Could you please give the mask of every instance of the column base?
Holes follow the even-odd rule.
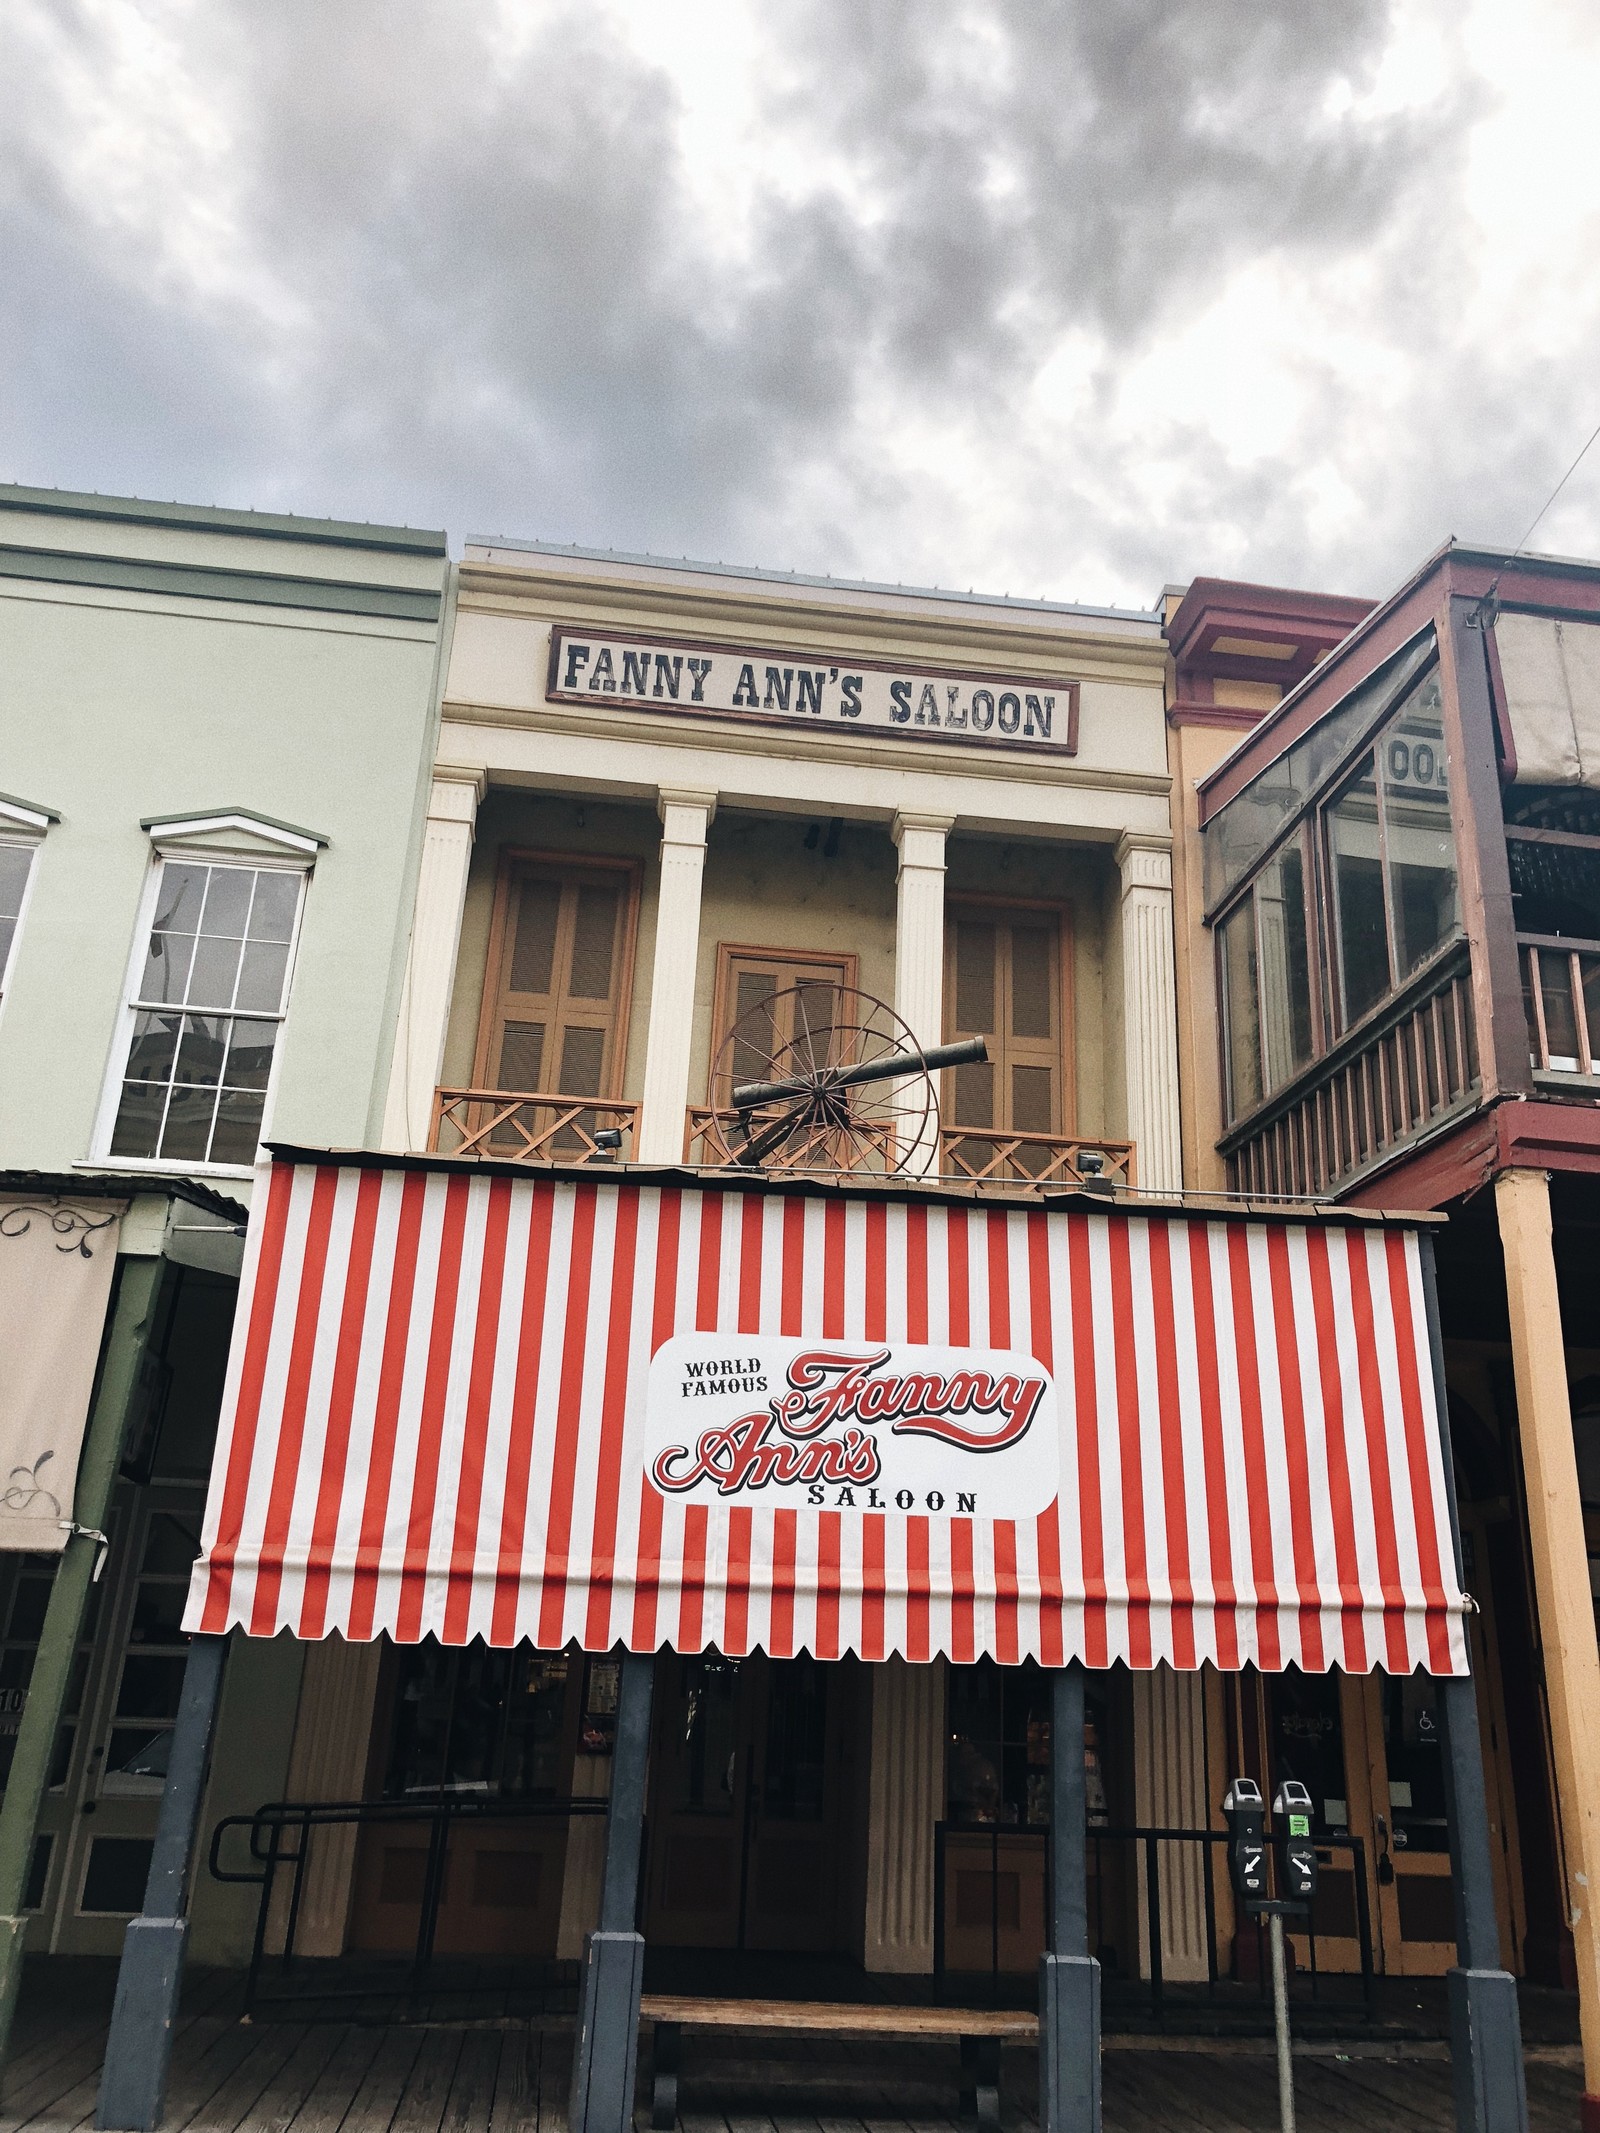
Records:
[[[188,1925],[185,1919],[141,1917],[131,1920],[126,1932],[104,2062],[95,2123],[99,2133],[154,2133],[162,2119],[173,2029],[181,1990]]]
[[[640,1934],[596,1932],[588,1940],[568,2114],[570,2133],[632,2133],[644,1943]]]
[[[3,2072],[21,1979],[25,1939],[29,1922],[26,1916],[0,1915],[0,2093],[3,2093]]]
[[[1453,1968],[1448,1974],[1452,2075],[1455,2098],[1457,2133],[1526,2133],[1528,2121],[1516,1980],[1506,1971]]]
[[[1087,1956],[1062,1956],[1046,1953],[1040,1960],[1039,2120],[1041,2133],[1101,2133],[1101,1970],[1097,1961]]]

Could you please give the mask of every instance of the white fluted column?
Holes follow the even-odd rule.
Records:
[[[1209,1828],[1203,1676],[1163,1665],[1133,1676],[1135,1802],[1138,1824],[1146,1827]],[[1196,1844],[1165,1843],[1157,1847],[1163,1976],[1178,1981],[1203,1980],[1209,1972],[1203,1860]],[[1149,1918],[1141,1848],[1137,1881],[1142,1959],[1148,1976]]]
[[[333,1635],[307,1648],[287,1779],[287,1795],[291,1800],[337,1802],[364,1796],[383,1649],[379,1642],[352,1643]],[[302,1956],[337,1957],[345,1952],[360,1832],[353,1824],[320,1827],[311,1842],[296,1922],[296,1952]],[[275,1885],[268,1949],[282,1951],[293,1878],[284,1874]]]
[[[1171,851],[1167,840],[1127,833],[1119,841],[1116,856],[1121,875],[1123,1006],[1128,1135],[1136,1144],[1136,1183],[1147,1190],[1178,1190],[1182,1183]]]
[[[943,1042],[944,927],[946,840],[955,817],[929,814],[896,813],[891,830],[898,849],[895,1009],[925,1050]],[[939,1151],[935,1135],[930,1130],[924,1144],[912,1150],[904,1168],[925,1174],[938,1169]]]
[[[686,1127],[703,879],[707,834],[717,804],[715,792],[662,787],[657,798],[663,826],[649,1019],[636,1158],[644,1162],[672,1163],[682,1161]]]
[[[945,1673],[943,1661],[914,1665],[896,1656],[873,1668],[867,1877],[863,1942],[863,1967],[870,1972],[929,1974],[933,1969],[934,1875],[934,1826],[943,1812]]]
[[[442,764],[434,768],[384,1120],[383,1146],[396,1150],[423,1150],[428,1142],[449,1017],[477,812],[487,781],[482,770]]]

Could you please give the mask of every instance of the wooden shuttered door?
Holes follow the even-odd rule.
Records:
[[[475,1085],[507,1092],[614,1098],[621,1094],[628,999],[631,989],[638,874],[636,868],[563,864],[509,855],[503,864],[492,935]]]
[[[720,946],[719,955],[712,1072],[723,1071],[709,1098],[714,1105],[727,1106],[735,1083],[768,1077],[777,1058],[803,1072],[827,1062],[841,989],[856,986],[856,957],[849,955],[830,957],[806,952]],[[740,1024],[740,1039],[725,1056],[724,1040]]]
[[[944,1129],[972,1133],[1062,1135],[1071,1129],[1072,1097],[1064,974],[1064,927],[1062,914],[1049,908],[951,903],[946,924],[945,1022],[947,1039],[981,1036],[988,1042],[989,1061],[947,1072],[942,1101]]]

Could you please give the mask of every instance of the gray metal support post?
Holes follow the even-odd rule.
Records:
[[[571,2133],[632,2133],[644,1941],[635,1928],[644,1815],[655,1655],[626,1653],[622,1660],[598,1931],[588,1937],[568,2119]]]
[[[82,1446],[72,1499],[74,1528],[56,1567],[0,1813],[0,2072],[7,2054],[20,1977],[27,1920],[23,1905],[37,1825],[93,1575],[105,1548],[95,1534],[105,1526],[145,1349],[158,1321],[164,1260],[131,1256],[122,1263],[99,1378]]]
[[[1502,1966],[1493,1879],[1491,1841],[1475,1686],[1470,1676],[1440,1680],[1439,1696],[1458,1963],[1448,1974],[1452,2067],[1458,2133],[1527,2133],[1528,2117],[1516,1981]],[[1433,1240],[1423,1232],[1420,1245],[1432,1365],[1458,1580],[1464,1573],[1450,1440]]]
[[[1101,1972],[1089,1949],[1087,1893],[1088,1806],[1084,1754],[1085,1684],[1083,1664],[1075,1659],[1054,1673],[1052,1686],[1051,1760],[1052,1808],[1050,1848],[1050,1948],[1040,1961],[1040,2133],[1101,2133]]]
[[[130,1922],[126,1932],[100,2087],[96,2127],[123,2133],[155,2133],[163,2113],[174,2025],[177,2016],[187,1933],[186,1896],[208,1769],[226,1650],[225,1637],[196,1635],[189,1648],[141,1915]]]

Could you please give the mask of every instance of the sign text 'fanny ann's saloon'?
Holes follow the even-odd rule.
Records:
[[[955,741],[986,742],[1077,752],[1078,684],[817,658],[803,653],[614,636],[557,626],[552,632],[547,694],[551,700],[578,703],[602,699],[788,724],[830,725]]]

